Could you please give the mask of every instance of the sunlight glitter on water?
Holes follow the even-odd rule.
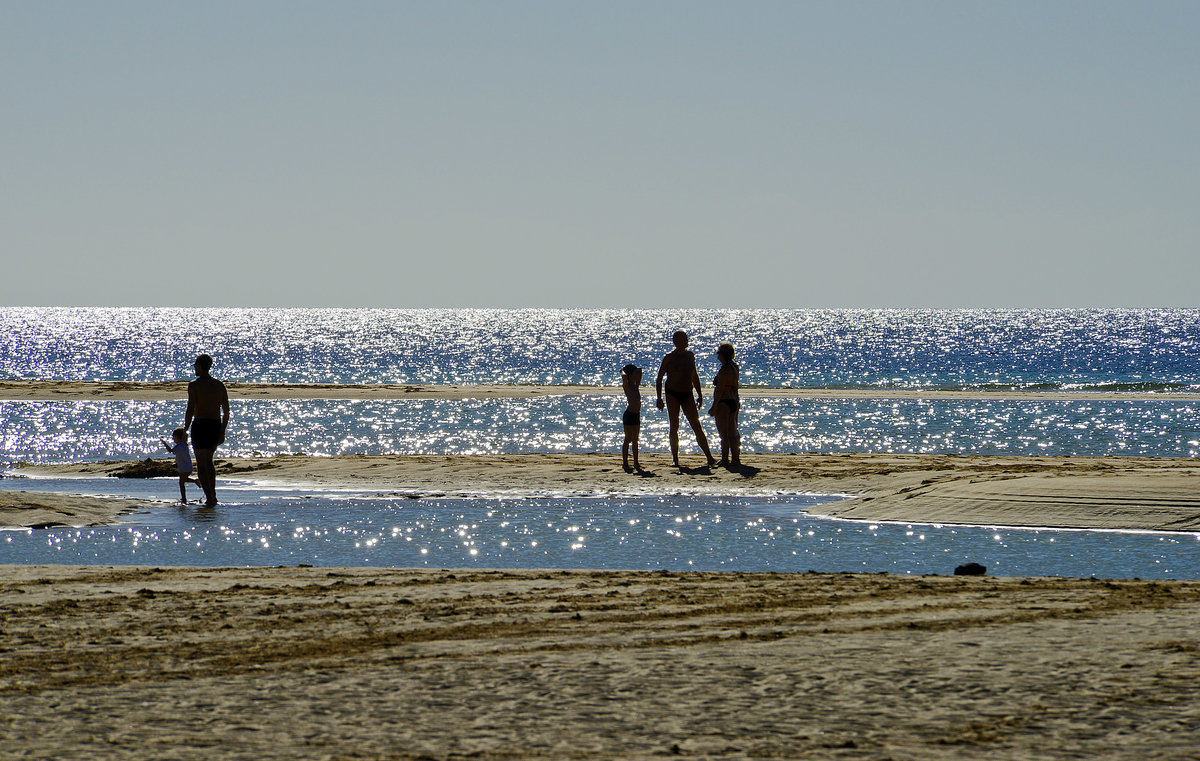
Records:
[[[1200,405],[1166,401],[1054,401],[765,399],[744,399],[740,425],[745,453],[858,451],[1022,455],[1128,455],[1170,457],[1200,457]],[[566,396],[531,399],[423,400],[237,400],[223,456],[382,454],[459,454],[618,451],[621,444],[623,399],[606,396]],[[0,461],[63,462],[164,457],[157,439],[182,422],[183,405],[177,402],[83,401],[75,402],[0,402]],[[667,415],[651,408],[644,410],[641,441],[642,451],[667,451]]]
[[[1200,578],[1200,535],[972,528],[848,522],[810,517],[803,510],[827,497],[793,497],[764,499],[680,497],[608,499],[401,499],[375,496],[337,497],[319,493],[290,495],[244,488],[226,493],[236,502],[214,508],[165,506],[132,517],[134,525],[2,532],[0,546],[3,562],[44,563],[189,565],[324,565],[465,568],[564,568],[778,571],[838,571],[947,574],[964,561],[982,562],[992,575],[1045,575],[1160,578]],[[165,494],[173,487],[168,478],[156,480]]]
[[[613,384],[621,366],[630,361],[654,372],[676,328],[689,330],[705,383],[718,366],[713,353],[719,340],[736,344],[746,385],[903,387],[914,388],[1008,385],[1039,388],[1134,388],[1172,386],[1196,388],[1200,354],[1200,313],[1196,310],[546,310],[435,309],[423,310],[345,309],[86,309],[0,307],[0,378],[154,381],[188,379],[193,357],[202,350],[218,358],[216,376],[225,380],[258,382],[475,384],[484,383]]]

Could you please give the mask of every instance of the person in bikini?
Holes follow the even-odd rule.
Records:
[[[230,416],[230,405],[225,385],[209,374],[213,361],[210,355],[202,354],[195,359],[194,368],[197,378],[188,384],[188,402],[185,415],[184,430],[190,429],[194,453],[196,460],[196,477],[206,496],[205,506],[211,507],[216,505],[214,453],[217,447],[225,441],[225,434]]]
[[[667,408],[670,425],[670,446],[674,466],[679,469],[679,419],[681,411],[694,431],[698,445],[707,458],[707,465],[711,467],[717,464],[711,453],[707,438],[701,425],[698,410],[703,401],[701,384],[696,367],[695,356],[688,348],[688,335],[680,329],[674,333],[672,338],[675,348],[663,358],[656,380],[657,402],[658,409]],[[667,397],[664,401],[664,384]]]
[[[721,457],[719,465],[725,467],[740,467],[741,441],[737,426],[740,404],[738,391],[740,368],[734,360],[735,349],[730,342],[722,342],[717,353],[722,364],[714,380],[714,402],[708,413],[715,418],[721,442]]]

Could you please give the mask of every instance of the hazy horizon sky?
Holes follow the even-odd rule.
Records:
[[[799,2],[561,2],[88,2],[0,0],[0,172],[0,306],[767,307],[1195,307],[1200,263],[1200,2]]]

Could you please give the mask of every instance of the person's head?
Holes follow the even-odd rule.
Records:
[[[717,352],[718,357],[723,363],[732,361],[735,353],[734,346],[729,342],[722,342],[719,346]]]
[[[173,429],[172,436],[173,440],[177,443],[186,443],[187,439],[187,430],[181,427]]]
[[[208,374],[213,364],[213,360],[211,356],[206,354],[201,354],[195,359],[194,367],[198,375],[204,375]]]
[[[680,349],[686,349],[689,342],[687,333],[682,330],[677,330],[672,337],[673,342],[676,347]]]
[[[622,368],[621,373],[623,379],[628,379],[636,384],[640,384],[642,377],[642,369],[634,364],[627,364]]]

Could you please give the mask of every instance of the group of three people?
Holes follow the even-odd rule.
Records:
[[[741,444],[738,430],[739,400],[739,366],[734,360],[734,346],[727,341],[720,344],[717,353],[721,366],[714,379],[713,403],[708,411],[715,419],[721,443],[721,460],[714,459],[698,413],[703,405],[703,388],[699,376],[694,353],[688,348],[689,340],[686,331],[678,330],[672,336],[674,349],[663,358],[656,380],[657,409],[667,409],[669,420],[669,442],[674,467],[679,468],[679,427],[681,413],[694,431],[699,447],[706,456],[708,467],[740,467]],[[642,370],[631,364],[622,369],[622,383],[628,404],[623,417],[625,435],[622,450],[623,465],[626,471],[641,470],[638,458],[638,441],[640,430],[641,391]],[[628,458],[632,450],[633,467]]]
[[[673,335],[674,349],[663,358],[656,381],[658,409],[667,409],[670,423],[670,449],[675,467],[679,467],[679,425],[681,412],[691,426],[709,466],[740,466],[740,436],[737,429],[739,407],[739,368],[734,359],[734,347],[728,342],[720,344],[718,351],[721,367],[714,380],[714,398],[709,413],[715,418],[721,442],[721,459],[718,463],[712,454],[697,412],[703,403],[703,390],[699,377],[694,353],[688,349],[688,335],[682,329]],[[196,379],[189,383],[184,425],[173,432],[174,445],[162,444],[176,456],[182,502],[186,503],[186,484],[191,482],[192,464],[187,444],[189,428],[196,460],[196,481],[205,494],[205,506],[216,506],[214,452],[224,441],[230,415],[229,397],[225,385],[211,376],[212,357],[201,353],[194,362]],[[629,403],[624,415],[625,437],[622,453],[626,470],[641,469],[638,458],[641,400],[640,385],[642,374],[640,368],[629,364],[622,372],[624,389]],[[632,447],[633,467],[629,466],[629,452]]]

